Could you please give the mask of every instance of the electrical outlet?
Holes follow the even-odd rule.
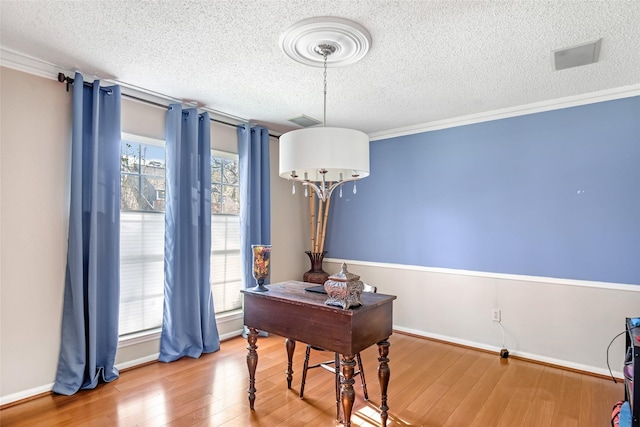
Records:
[[[499,322],[501,322],[501,310],[499,309],[492,309],[492,321]]]

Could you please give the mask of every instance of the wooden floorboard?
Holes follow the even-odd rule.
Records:
[[[259,337],[255,412],[249,409],[247,394],[246,340],[238,338],[223,342],[219,352],[205,355],[198,359],[185,358],[172,363],[154,363],[122,372],[119,379],[109,384],[101,384],[94,390],[82,391],[73,396],[46,395],[0,410],[0,426],[138,426],[142,427],[173,426],[273,427],[278,426],[337,426],[333,376],[322,369],[309,370],[305,390],[305,400],[298,397],[304,345],[299,343],[294,356],[294,378],[291,390],[286,387],[286,354],[283,337]],[[594,427],[610,425],[611,407],[624,396],[622,385],[609,380],[517,359],[501,359],[498,355],[401,334],[393,334],[390,340],[389,426],[433,426],[496,427],[503,426],[552,427],[565,426]],[[354,426],[380,426],[378,408],[380,400],[377,378],[377,350],[375,346],[362,352],[370,400],[364,401],[359,380],[355,384],[356,398],[352,420]],[[313,352],[311,363],[327,359],[327,354]]]

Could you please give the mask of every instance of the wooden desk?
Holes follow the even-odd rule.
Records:
[[[303,291],[311,284],[297,281],[288,281],[267,286],[270,291],[260,293],[248,289],[242,291],[244,295],[244,324],[249,328],[247,364],[249,371],[249,398],[250,408],[254,410],[255,394],[255,373],[258,360],[257,347],[258,329],[286,337],[286,348],[288,356],[287,382],[290,389],[293,374],[292,361],[296,340],[342,354],[342,359],[340,365],[344,376],[341,387],[341,400],[344,416],[345,426],[349,426],[355,395],[353,388],[354,381],[355,355],[370,346],[377,343],[379,348],[379,362],[378,375],[381,391],[381,404],[380,409],[382,425],[386,426],[388,409],[387,402],[387,389],[390,376],[388,353],[389,347],[388,337],[392,334],[392,304],[395,296],[373,293],[362,293],[363,306],[349,309],[324,305],[327,295]]]

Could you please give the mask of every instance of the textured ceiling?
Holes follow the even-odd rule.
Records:
[[[195,100],[209,108],[242,118],[270,123],[273,130],[289,124],[286,119],[304,114],[322,120],[322,69],[305,66],[290,60],[279,48],[280,33],[301,19],[317,16],[338,16],[356,21],[368,29],[373,39],[370,53],[357,64],[328,70],[327,126],[349,127],[372,133],[640,83],[640,0],[598,1],[388,1],[380,0],[358,1],[230,0],[204,1],[1,1],[0,41],[3,51],[15,52],[91,76],[114,80],[181,99]],[[550,51],[603,38],[599,63],[553,72]]]

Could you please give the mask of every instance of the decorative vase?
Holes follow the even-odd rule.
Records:
[[[341,271],[334,275],[330,276],[324,284],[325,291],[327,292],[328,298],[325,302],[326,305],[338,306],[346,309],[357,306],[362,305],[361,297],[364,286],[363,282],[359,280],[360,276],[347,271],[347,265],[342,262]]]
[[[253,268],[252,273],[257,284],[254,288],[250,289],[257,292],[265,292],[269,290],[264,285],[264,281],[268,278],[270,270],[270,259],[271,245],[251,245],[253,256]]]
[[[322,285],[326,281],[329,276],[322,268],[322,264],[324,256],[326,255],[327,251],[324,251],[320,253],[318,252],[305,251],[311,262],[311,269],[303,274],[303,281]]]

